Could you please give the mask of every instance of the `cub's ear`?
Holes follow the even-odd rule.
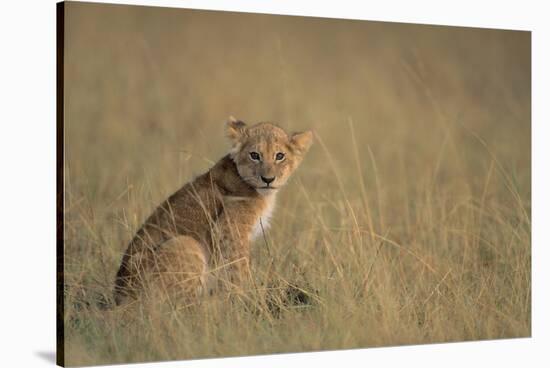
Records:
[[[298,153],[303,155],[303,154],[307,153],[313,142],[313,135],[312,131],[307,131],[303,132],[294,133],[291,135],[290,142],[292,149]]]
[[[238,120],[231,116],[228,120],[225,125],[225,132],[227,137],[234,143],[238,143],[243,137],[246,133],[247,128],[246,124],[242,121]]]

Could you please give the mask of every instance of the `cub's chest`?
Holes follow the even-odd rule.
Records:
[[[257,198],[253,200],[244,197],[228,196],[224,197],[224,202],[225,212],[232,218],[239,219],[238,223],[245,225],[248,233],[248,238],[251,242],[253,240],[262,234],[262,229],[265,230],[269,227],[275,204],[275,193],[260,199]]]
[[[249,236],[250,241],[252,241],[262,234],[262,227],[265,231],[270,225],[270,221],[274,210],[275,204],[275,193],[265,199],[265,204],[262,210],[261,210]]]

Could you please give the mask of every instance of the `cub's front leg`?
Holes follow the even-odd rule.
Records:
[[[217,235],[214,246],[214,252],[218,256],[214,258],[219,262],[215,267],[220,270],[222,285],[223,289],[242,289],[247,282],[251,280],[250,267],[250,239],[255,223],[259,220],[253,205],[253,204],[243,200],[242,202],[232,202],[225,204],[224,209],[217,222]]]

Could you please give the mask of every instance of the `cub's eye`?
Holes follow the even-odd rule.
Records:
[[[250,152],[249,154],[251,159],[255,161],[259,161],[260,159],[260,157],[259,153],[255,152]]]
[[[280,152],[276,154],[276,160],[279,161],[283,160],[285,158],[285,154],[281,152]]]

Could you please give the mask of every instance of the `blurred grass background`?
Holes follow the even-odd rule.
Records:
[[[128,6],[66,3],[65,53],[65,264],[66,356],[68,364],[90,364],[331,349],[530,336],[531,81],[529,32]],[[285,310],[278,319],[210,301],[198,310],[143,311],[133,316],[94,307],[97,297],[110,297],[115,274],[126,245],[143,220],[165,198],[225,154],[228,148],[223,136],[223,122],[231,114],[250,123],[273,120],[289,130],[314,129],[317,140],[290,184],[280,193],[272,227],[267,235],[270,251],[258,240],[252,262],[258,278],[305,283],[317,292],[316,303],[309,308]]]

